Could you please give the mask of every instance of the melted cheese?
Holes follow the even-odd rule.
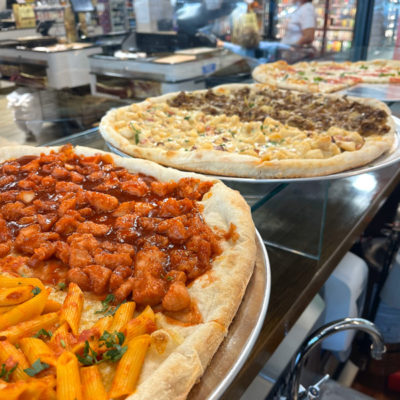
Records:
[[[149,148],[159,147],[160,149],[184,152],[202,150],[217,150],[249,155],[265,160],[317,158],[329,158],[343,151],[352,151],[357,150],[362,146],[363,138],[356,132],[350,132],[334,126],[324,133],[305,131],[281,123],[268,117],[263,122],[255,121],[248,122],[240,121],[239,116],[215,115],[210,115],[200,111],[189,111],[169,106],[165,103],[155,103],[144,108],[135,104],[131,105],[128,110],[126,108],[118,110],[115,117],[114,128],[122,135],[140,147]]]

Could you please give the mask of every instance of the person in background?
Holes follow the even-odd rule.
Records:
[[[311,45],[314,40],[316,25],[316,16],[314,7],[312,4],[312,0],[300,0],[297,7],[294,12],[290,15],[285,27],[285,33],[282,39],[282,43],[294,46],[298,46]]]
[[[316,25],[316,16],[314,7],[311,0],[302,0],[294,2],[298,7],[289,16],[285,26],[285,33],[281,42],[260,41],[258,32],[252,31],[243,31],[240,45],[217,40],[217,47],[225,47],[233,52],[256,61],[256,64],[275,61],[280,51],[281,57],[289,62],[294,62],[306,57],[314,55],[315,50],[312,46],[312,42],[314,41]],[[264,57],[256,59],[255,56],[257,50],[264,52]]]

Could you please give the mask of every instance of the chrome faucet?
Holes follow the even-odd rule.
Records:
[[[362,331],[369,334],[372,340],[371,351],[371,355],[374,359],[379,360],[381,359],[386,350],[381,334],[373,323],[367,320],[360,318],[345,318],[345,319],[334,321],[323,326],[317,330],[304,341],[295,358],[293,366],[291,370],[288,387],[289,395],[288,399],[293,400],[298,400],[300,382],[300,375],[304,360],[315,346],[321,342],[327,337],[339,332],[353,329]],[[316,398],[318,397],[312,397],[310,391],[307,391],[307,398]],[[327,379],[327,375],[322,380],[324,381]]]

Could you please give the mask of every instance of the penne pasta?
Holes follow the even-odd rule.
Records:
[[[111,325],[113,318],[112,316],[104,317],[97,321],[91,330],[93,333],[94,339],[88,339],[84,338],[81,340],[73,347],[72,352],[76,354],[81,352],[84,348],[85,344],[85,340],[88,340],[89,344],[91,348],[97,351],[98,347],[98,339],[103,335],[104,331],[108,331]]]
[[[134,303],[136,302],[128,302],[121,304],[115,313],[110,329],[111,332],[117,332],[122,331],[123,327],[127,324],[128,321],[132,319],[136,304]]]
[[[16,306],[13,305],[11,306],[6,306],[0,307],[0,315],[5,313],[11,310]]]
[[[59,310],[62,308],[62,304],[56,301],[51,299],[47,299],[45,306],[43,310],[43,314],[60,311]]]
[[[54,352],[50,348],[42,339],[36,338],[31,337],[29,338],[24,338],[20,340],[19,344],[22,351],[31,365],[38,359],[42,360],[41,361],[54,366],[56,365],[56,358]]]
[[[13,381],[24,380],[28,380],[29,376],[23,370],[29,367],[28,362],[23,353],[19,350],[12,344],[6,340],[0,342],[0,364],[5,364],[8,370],[16,366],[15,370],[11,374]]]
[[[0,315],[0,330],[4,329],[17,324],[21,322],[29,320],[41,314],[44,308],[46,301],[48,297],[48,291],[44,289],[40,289],[41,291],[31,299],[21,304],[17,305],[12,309],[5,313]]]
[[[50,340],[50,344],[51,346],[58,354],[64,351],[69,351],[71,347],[70,344],[70,338],[69,327],[68,325],[65,321],[64,323],[60,325],[60,326],[53,334]]]
[[[0,398],[10,400],[21,400],[25,399],[34,400],[56,400],[55,392],[49,382],[42,379],[34,379],[36,380],[24,381],[20,381],[13,383],[9,383],[2,386],[0,383]]]
[[[155,316],[153,311],[150,306],[147,306],[139,316],[129,321],[126,325],[123,331],[125,335],[125,343],[129,343],[134,337],[148,333],[152,333],[156,329],[155,320]]]
[[[60,318],[60,322],[67,322],[71,330],[74,335],[78,335],[79,326],[83,307],[84,297],[83,293],[79,287],[79,286],[74,283],[70,283],[69,286],[68,293],[64,301],[63,305],[61,309]]]
[[[43,284],[39,279],[35,278],[25,278],[21,277],[15,278],[3,276],[0,276],[0,288],[10,288],[22,285],[30,285],[39,287],[40,289],[44,289],[44,285]]]
[[[57,378],[57,400],[82,400],[83,398],[78,364],[78,360],[74,354],[70,352],[64,352],[58,359],[56,364]]]
[[[0,288],[0,306],[11,306],[15,305],[20,304],[28,300],[34,296],[33,292],[34,286],[30,285],[23,285],[11,288]]]
[[[42,329],[48,329],[55,325],[58,321],[59,317],[58,313],[49,313],[34,318],[28,321],[21,322],[4,330],[0,331],[0,340],[6,338],[11,343],[15,343],[23,337],[31,336],[35,334]]]
[[[81,377],[82,388],[83,400],[107,400],[108,398],[107,393],[104,387],[100,373],[96,365],[91,365],[93,366],[85,367],[80,369]]]
[[[128,343],[128,348],[126,352],[122,357],[118,365],[113,379],[111,388],[109,393],[109,397],[114,398],[118,398],[118,397],[131,394],[135,389],[142,367],[151,339],[149,335],[142,335],[135,338]]]

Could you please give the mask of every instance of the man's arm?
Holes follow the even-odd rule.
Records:
[[[314,42],[315,32],[315,28],[307,28],[302,31],[302,36],[296,44],[296,45],[300,46],[308,44],[312,44],[313,40]]]

